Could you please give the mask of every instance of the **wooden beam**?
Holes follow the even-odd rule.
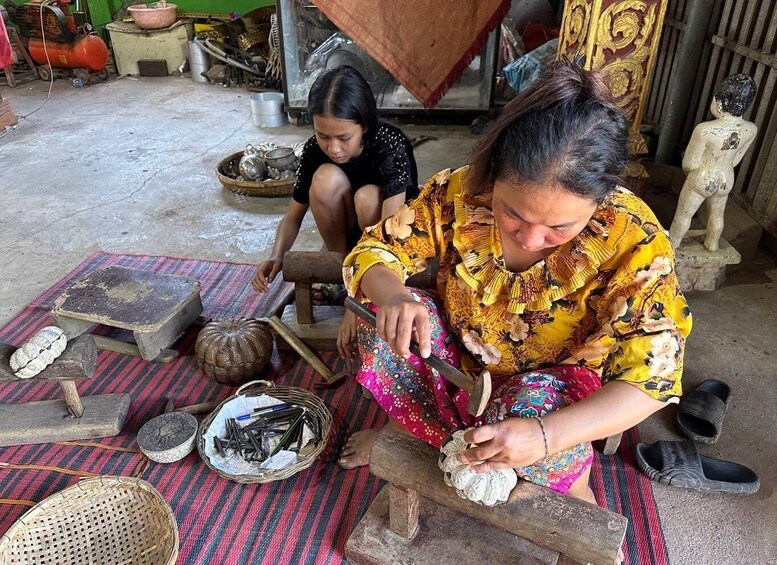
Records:
[[[340,253],[324,251],[309,252],[303,251],[289,251],[283,257],[283,277],[285,281],[298,283],[303,282],[310,283],[314,282],[329,283],[343,283],[342,268],[345,255]]]

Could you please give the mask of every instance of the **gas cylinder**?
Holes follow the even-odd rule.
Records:
[[[107,47],[103,40],[95,34],[88,35],[77,36],[72,43],[57,43],[50,41],[46,41],[46,48],[52,67],[82,68],[92,71],[101,71],[107,63],[109,54]],[[43,42],[41,39],[30,38],[28,48],[30,55],[36,63],[43,65],[48,64]]]

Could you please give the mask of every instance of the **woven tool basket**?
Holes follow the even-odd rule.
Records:
[[[223,186],[227,189],[239,195],[252,196],[287,196],[292,194],[296,177],[282,180],[252,181],[236,180],[239,163],[244,153],[240,151],[229,156],[220,162],[216,170],[216,174]]]
[[[179,539],[176,521],[170,507],[155,488],[141,479],[108,475],[84,480],[45,499],[21,516],[0,539],[0,564],[45,564],[68,565],[130,563],[140,565],[173,565],[178,555]]]
[[[285,479],[311,466],[325,448],[332,426],[332,418],[331,414],[321,399],[303,388],[284,386],[276,386],[270,381],[258,380],[244,384],[236,391],[235,395],[223,401],[200,425],[197,435],[197,449],[202,459],[209,468],[221,476],[233,481],[246,484],[255,483],[265,483]],[[268,469],[260,470],[256,475],[238,474],[233,474],[215,467],[211,462],[205,451],[205,445],[204,434],[220,410],[228,403],[241,396],[248,397],[259,396],[265,394],[286,402],[293,403],[308,409],[313,418],[319,420],[321,433],[318,444],[299,461],[287,467],[277,470]]]

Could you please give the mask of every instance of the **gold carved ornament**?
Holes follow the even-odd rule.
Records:
[[[592,14],[595,5],[588,0],[572,0],[567,3],[565,8],[562,25],[562,30],[557,55],[566,54],[571,54],[579,51],[583,52],[588,36]]]

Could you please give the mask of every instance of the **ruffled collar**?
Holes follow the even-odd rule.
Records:
[[[454,196],[454,233],[453,242],[462,259],[456,268],[457,275],[473,290],[483,307],[502,300],[508,300],[508,312],[519,315],[525,311],[549,310],[553,302],[579,289],[598,274],[599,266],[616,254],[617,244],[627,227],[628,214],[617,214],[610,196],[598,207],[588,224],[579,235],[555,250],[552,254],[521,272],[512,272],[505,267],[499,231],[495,223],[491,208],[491,194],[472,197],[459,193]]]

